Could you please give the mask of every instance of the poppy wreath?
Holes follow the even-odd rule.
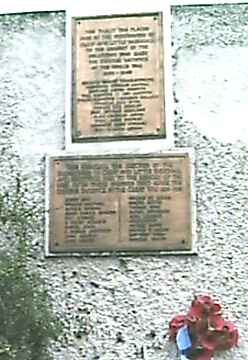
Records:
[[[228,350],[237,345],[239,335],[236,326],[230,321],[222,318],[222,308],[220,303],[212,297],[208,295],[201,295],[194,298],[187,315],[177,315],[169,322],[169,333],[170,339],[176,342],[180,353],[181,359],[208,360],[213,359],[214,353],[216,351]],[[185,330],[188,339],[185,343]]]

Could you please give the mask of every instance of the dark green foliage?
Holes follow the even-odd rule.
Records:
[[[28,232],[29,228],[35,221],[31,210],[25,202],[25,195],[19,181],[15,192],[0,194],[0,227],[12,229],[12,234],[16,239],[16,249],[13,249],[13,253],[1,252],[0,255],[0,360],[46,360],[51,359],[48,350],[50,340],[56,339],[60,331],[58,322],[53,314],[48,295],[41,278],[36,272],[30,270],[30,262],[28,256],[29,246],[25,236]]]
[[[47,294],[43,286],[39,277],[35,274],[28,273],[22,260],[18,255],[12,258],[9,256],[0,258],[0,359],[7,360],[13,359],[18,360],[43,360],[50,359],[47,350],[49,344],[49,340],[56,337],[58,329],[50,308]]]
[[[24,250],[27,246],[27,240],[28,232],[33,229],[34,230],[37,226],[37,217],[34,210],[28,203],[27,197],[28,189],[20,180],[20,174],[17,174],[9,190],[6,190],[2,193],[0,193],[0,233],[7,233],[13,237],[16,242],[17,250],[24,253]]]

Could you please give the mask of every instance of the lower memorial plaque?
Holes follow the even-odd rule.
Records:
[[[49,207],[48,212],[48,254],[111,252],[192,251],[192,175],[191,168],[192,162],[188,153],[184,152],[168,152],[163,154],[144,155],[92,156],[68,155],[52,156],[48,158]]]

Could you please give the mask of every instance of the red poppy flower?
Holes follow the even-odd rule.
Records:
[[[215,330],[219,331],[223,330],[223,327],[225,323],[225,320],[219,315],[211,315],[209,316],[208,317],[208,329],[211,330]]]
[[[202,295],[197,297],[193,300],[188,315],[197,317],[199,318],[210,315],[220,315],[221,313],[221,306],[219,302],[218,302],[208,295]]]
[[[186,317],[185,315],[177,315],[170,321],[169,326],[169,334],[171,339],[175,339],[178,331],[181,327],[185,325]]]
[[[217,344],[216,350],[226,350],[230,349],[234,346],[238,344],[239,335],[236,327],[232,322],[225,320],[223,320],[223,324],[221,331],[221,335],[219,339],[218,346]]]

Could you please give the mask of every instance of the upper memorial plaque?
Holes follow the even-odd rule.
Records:
[[[48,234],[49,246],[48,253],[52,254],[96,252],[117,252],[190,251],[192,247],[193,222],[192,191],[192,182],[191,161],[187,153],[170,153],[149,155],[93,156],[76,156],[68,155],[52,157],[48,161],[49,179]]]
[[[162,13],[149,13],[145,14],[139,14],[82,18],[74,17],[72,21],[72,64],[73,68],[72,101],[72,142],[115,140],[142,138],[166,138],[166,130],[164,95],[163,39],[162,22]]]

